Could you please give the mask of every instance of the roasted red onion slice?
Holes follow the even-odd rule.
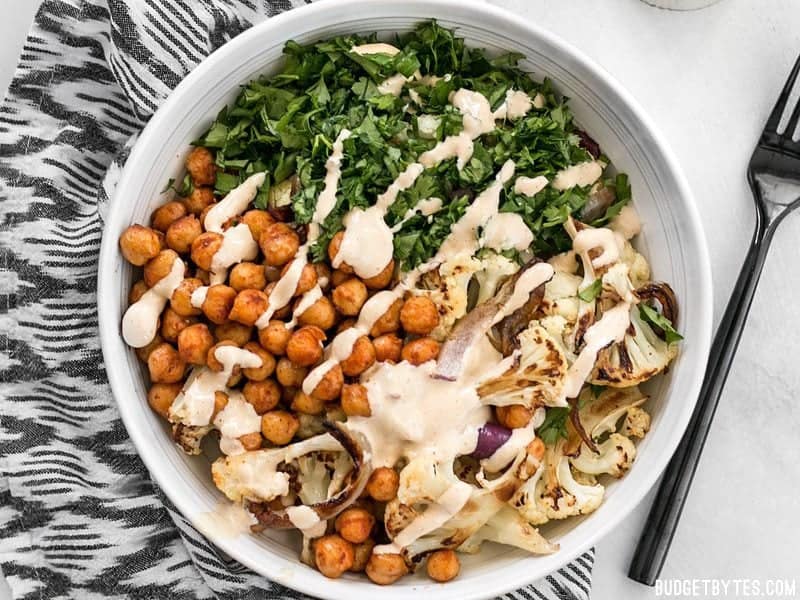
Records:
[[[492,423],[486,423],[480,429],[478,433],[478,439],[476,447],[471,456],[477,459],[485,459],[490,457],[502,446],[506,443],[511,436],[512,431],[498,424]]]

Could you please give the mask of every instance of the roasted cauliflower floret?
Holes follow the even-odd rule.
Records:
[[[197,426],[185,425],[182,423],[175,423],[172,427],[173,440],[179,445],[184,452],[190,455],[198,455],[202,453],[201,443],[203,439],[214,427],[208,426]]]
[[[480,259],[481,265],[481,269],[475,273],[475,279],[479,286],[479,289],[476,304],[480,304],[492,298],[496,293],[499,287],[504,280],[518,271],[520,267],[517,263],[500,254],[492,253]]]
[[[555,315],[562,316],[569,324],[574,324],[577,319],[580,301],[578,297],[578,291],[583,279],[579,276],[561,271],[556,271],[553,277],[546,285],[543,299],[540,308],[545,315]]]
[[[440,318],[439,323],[430,335],[440,341],[445,339],[452,329],[456,322],[466,314],[469,302],[468,291],[470,281],[477,271],[481,270],[481,263],[478,259],[465,255],[458,255],[446,261],[439,267],[438,272],[435,276],[427,277],[425,282],[432,288],[418,293],[427,295],[435,304],[439,312]]]
[[[608,474],[614,477],[619,478],[623,476],[631,466],[636,455],[636,448],[630,439],[618,433],[612,433],[607,440],[597,445],[599,453],[595,453],[584,444],[581,446],[579,455],[571,458],[570,462],[574,468],[583,473],[593,475]]]
[[[649,413],[638,407],[632,407],[627,412],[626,417],[620,430],[621,434],[629,438],[635,437],[640,439],[644,437],[649,430],[651,419]]]

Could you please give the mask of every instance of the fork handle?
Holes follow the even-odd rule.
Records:
[[[630,578],[650,586],[654,585],[662,569],[682,512],[714,415],[720,397],[738,345],[768,251],[774,229],[763,226],[763,222],[760,218],[743,265],[714,339],[704,379],[696,406],[688,427],[676,451],[667,467],[634,554],[628,573]]]

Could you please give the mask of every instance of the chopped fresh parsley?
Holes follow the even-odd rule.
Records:
[[[658,312],[652,307],[644,303],[639,303],[639,311],[640,317],[644,320],[661,329],[664,333],[665,337],[665,341],[669,344],[682,340],[683,336],[675,330],[672,324],[668,319]]]
[[[567,426],[567,421],[571,409],[568,407],[552,407],[546,409],[545,419],[536,432],[546,445],[554,445],[559,439],[568,437]]]
[[[583,301],[588,303],[594,301],[600,293],[602,289],[602,281],[599,277],[589,285],[584,288],[578,292],[578,297]]]

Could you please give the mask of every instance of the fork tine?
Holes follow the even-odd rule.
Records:
[[[780,122],[795,83],[800,72],[800,55],[796,61],[784,87],[766,124],[764,130],[768,132],[777,133],[777,129]],[[787,126],[787,130],[790,138],[794,128],[790,132]],[[795,118],[795,126],[798,120]],[[797,113],[797,107],[794,112]],[[795,113],[791,116],[795,117]]]
[[[782,135],[786,140],[791,140],[800,119],[800,100],[799,98],[794,108],[784,131]]]

